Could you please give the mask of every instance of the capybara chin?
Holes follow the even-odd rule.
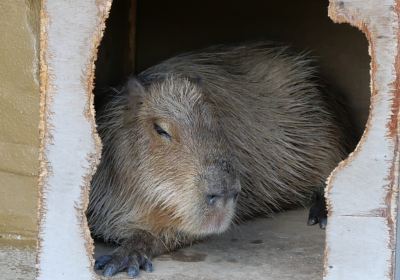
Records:
[[[225,231],[234,219],[242,220],[255,215],[266,214],[295,205],[304,205],[314,192],[317,199],[310,212],[309,223],[326,224],[326,213],[323,196],[324,182],[331,171],[346,154],[347,145],[344,129],[346,125],[338,114],[337,103],[331,95],[322,92],[316,78],[317,73],[305,56],[290,54],[287,48],[262,42],[233,46],[218,46],[174,57],[146,70],[136,77],[131,77],[124,86],[117,90],[112,99],[97,115],[98,128],[103,144],[102,160],[93,179],[88,212],[88,219],[93,235],[119,243],[120,247],[110,256],[102,256],[96,262],[96,269],[104,269],[102,274],[109,276],[126,269],[130,276],[136,276],[141,268],[152,271],[151,257],[184,245],[204,236]]]

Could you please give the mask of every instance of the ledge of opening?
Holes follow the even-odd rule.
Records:
[[[41,112],[40,135],[41,139],[40,168],[39,232],[38,241],[37,270],[38,279],[94,279],[95,275],[92,269],[93,263],[92,257],[93,247],[84,212],[87,206],[90,181],[100,155],[100,142],[95,127],[92,88],[93,90],[94,65],[97,55],[97,48],[100,42],[111,5],[111,0],[82,1],[78,0],[67,1],[43,0],[41,9],[40,40],[40,74]]]
[[[398,55],[398,28],[399,22],[397,10],[398,2],[393,0],[379,1],[368,0],[362,2],[348,0],[344,1],[330,0],[329,15],[336,23],[348,23],[359,28],[367,36],[371,58],[371,101],[370,112],[365,131],[355,151],[333,171],[329,179],[326,193],[329,211],[329,220],[325,252],[324,280],[351,279],[368,279],[373,280],[394,279],[395,267],[395,252],[396,242],[395,238],[398,200],[397,195],[399,186],[398,177],[398,169],[399,152],[398,148],[399,134],[398,127],[399,117],[398,102],[400,93],[397,81],[399,73],[397,63]]]

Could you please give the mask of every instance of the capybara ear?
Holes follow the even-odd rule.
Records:
[[[142,104],[145,93],[145,89],[143,85],[141,84],[139,80],[134,77],[130,77],[128,81],[127,80],[126,89],[128,93],[128,104],[129,108],[136,112]]]

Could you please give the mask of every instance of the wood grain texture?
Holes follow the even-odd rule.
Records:
[[[380,1],[372,0],[348,0],[342,1],[330,0],[329,15],[334,21],[341,23],[349,23],[364,32],[370,42],[369,50],[371,57],[371,104],[369,117],[363,137],[354,152],[333,172],[328,180],[327,196],[329,211],[329,223],[327,231],[324,280],[350,279],[355,280],[373,280],[394,279],[395,245],[395,236],[397,215],[398,171],[399,152],[398,148],[399,138],[398,124],[399,120],[398,107],[399,94],[398,79],[398,42],[399,22],[397,10],[398,3],[393,0],[384,0]]]
[[[40,63],[41,103],[41,149],[40,192],[41,190],[39,238],[37,264],[38,279],[95,279],[96,277],[92,268],[93,264],[92,256],[93,247],[84,212],[87,206],[90,181],[100,155],[100,142],[95,129],[93,102],[93,89],[94,63],[107,16],[111,5],[111,0],[92,0],[88,1],[72,0],[43,0],[41,14]]]

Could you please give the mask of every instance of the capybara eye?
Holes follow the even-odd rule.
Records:
[[[171,136],[162,128],[158,125],[159,124],[154,123],[154,128],[157,133],[161,136],[167,138],[169,140],[171,140]]]

